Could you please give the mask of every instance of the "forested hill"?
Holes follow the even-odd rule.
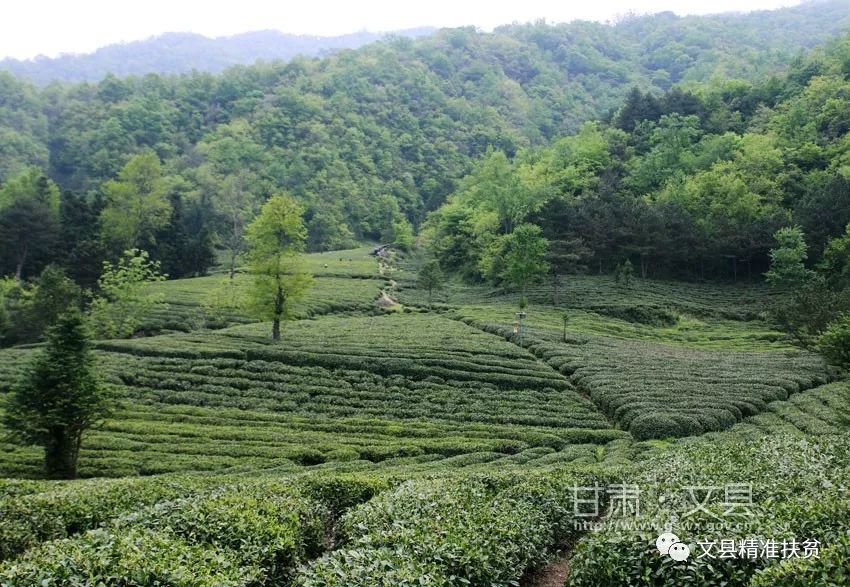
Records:
[[[289,34],[271,30],[251,32],[225,37],[212,38],[192,33],[169,33],[143,40],[109,45],[88,54],[64,54],[56,58],[38,57],[34,59],[20,60],[9,58],[0,60],[0,69],[42,85],[55,81],[72,82],[99,81],[109,73],[121,77],[151,73],[186,73],[195,70],[216,73],[234,65],[251,64],[259,60],[288,60],[298,55],[317,56],[341,49],[354,49],[390,36],[415,38],[434,33],[434,28],[423,27],[384,33],[362,31],[344,35],[327,37]]]
[[[101,260],[132,246],[150,250],[173,277],[202,270],[214,234],[220,241],[246,222],[269,195],[288,191],[305,207],[311,250],[341,248],[363,239],[391,239],[414,228],[441,205],[489,148],[510,157],[577,131],[586,120],[604,119],[621,108],[631,91],[648,92],[662,102],[632,100],[621,130],[635,133],[633,142],[613,141],[617,161],[628,162],[636,144],[646,149],[661,115],[698,116],[701,131],[711,134],[763,132],[769,111],[829,71],[834,85],[842,89],[841,64],[823,68],[818,60],[799,55],[809,45],[839,31],[850,18],[848,2],[829,2],[752,15],[681,18],[668,14],[629,19],[613,26],[592,23],[512,25],[487,34],[470,29],[443,30],[421,39],[395,39],[328,56],[233,67],[218,75],[196,72],[178,76],[149,75],[122,79],[111,75],[97,83],[37,87],[0,73],[0,213],[0,236],[0,272],[34,275],[51,259],[82,273],[98,274]],[[26,264],[16,257],[23,240],[35,238],[46,231],[26,253]],[[836,117],[835,133],[844,127],[838,110],[813,125],[825,124]],[[694,93],[669,93],[676,82]],[[840,99],[829,108],[844,108]]]

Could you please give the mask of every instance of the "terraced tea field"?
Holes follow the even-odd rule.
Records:
[[[521,345],[565,377],[617,426],[632,433],[638,440],[691,435],[726,429],[745,418],[762,412],[771,401],[787,399],[797,392],[827,383],[831,376],[822,360],[816,355],[793,348],[784,336],[754,318],[754,310],[772,294],[760,286],[695,286],[643,280],[629,287],[620,287],[608,277],[573,276],[565,280],[561,307],[542,304],[551,293],[543,287],[530,297],[540,303],[530,304],[525,311],[522,341],[517,333],[515,299],[501,292],[469,287],[463,296],[449,291],[449,302],[437,307],[444,314]],[[424,307],[421,292],[411,288],[410,274],[400,274],[399,300]],[[670,316],[672,323],[654,323],[655,310]],[[613,311],[607,300],[614,299],[619,310]]]
[[[638,315],[640,309],[665,310],[701,318],[723,318],[739,321],[751,321],[763,318],[771,299],[781,294],[761,283],[713,284],[646,279],[636,279],[628,286],[618,284],[611,275],[567,275],[562,277],[558,291],[558,307],[587,310],[614,317]],[[509,299],[514,305],[518,294],[487,286],[474,286],[454,281],[434,296],[434,303],[450,306],[488,305]],[[403,297],[411,304],[426,305],[428,293],[415,289],[414,266],[402,266],[396,278],[404,289]],[[529,287],[528,303],[549,306],[554,304],[554,287],[550,282]]]
[[[653,552],[654,529],[624,533],[612,526],[584,536],[577,487],[640,483],[650,501],[680,486],[748,475],[760,482],[754,495],[760,528],[796,536],[815,529],[837,546],[826,555],[841,557],[840,536],[850,528],[831,513],[847,511],[841,491],[850,457],[844,438],[850,428],[850,386],[834,377],[817,356],[797,350],[758,316],[768,293],[758,286],[702,286],[646,281],[624,291],[606,277],[571,278],[558,308],[550,304],[547,287],[533,291],[521,338],[514,330],[515,298],[504,292],[457,284],[431,309],[404,267],[379,264],[365,249],[308,256],[317,281],[278,342],[270,340],[270,327],[236,311],[207,309],[229,278],[219,275],[156,284],[170,306],[147,320],[146,330],[161,335],[95,342],[98,367],[117,400],[115,413],[85,439],[79,467],[83,477],[118,477],[74,482],[0,480],[0,585],[64,585],[83,577],[145,577],[136,583],[199,586],[293,585],[315,587],[415,585],[534,586],[530,573],[576,542],[570,585],[661,585],[646,577],[687,577]],[[42,453],[0,442],[0,477],[39,478]],[[695,564],[688,567],[706,584],[746,585],[762,568]],[[5,393],[24,369],[35,347],[0,349],[0,393]],[[640,519],[648,529],[679,515],[680,501],[648,504]],[[821,508],[804,487],[825,471],[830,489]],[[772,470],[794,470],[795,480],[789,491],[763,483]],[[374,303],[384,290],[403,304],[381,309]],[[227,295],[245,288],[248,277],[239,273]],[[610,496],[602,492],[600,507],[608,509]],[[768,507],[787,498],[779,513]]]
[[[590,396],[596,406],[639,439],[684,436],[725,429],[747,416],[761,413],[771,401],[788,399],[792,394],[827,382],[828,374],[822,361],[814,355],[795,351],[757,352],[704,350],[570,333],[565,341],[562,334],[549,329],[529,328],[525,334],[523,344],[548,364],[569,378],[571,382]],[[512,330],[504,326],[473,322],[483,329],[516,340]]]
[[[433,459],[464,456],[470,464],[536,450],[516,460],[532,460],[575,444],[603,444],[625,435],[611,428],[605,417],[562,376],[529,353],[501,339],[447,318],[410,314],[359,317],[329,317],[293,323],[276,344],[266,338],[267,325],[241,326],[214,332],[182,334],[98,343],[98,359],[123,402],[122,412],[91,436],[82,456],[82,469],[85,474],[116,475],[187,470],[219,470],[234,466],[289,467],[339,461],[377,462],[402,457]],[[26,460],[18,451],[7,453],[4,462],[19,467],[2,471],[7,474],[37,471],[38,455],[32,452]],[[5,351],[1,376],[8,381],[26,360],[27,351]]]
[[[750,425],[750,420],[730,431],[682,440],[644,452],[638,463],[604,462],[592,466],[558,465],[535,469],[490,467],[471,474],[449,468],[425,478],[397,469],[388,477],[380,471],[354,475],[318,471],[299,475],[278,471],[273,475],[198,477],[173,476],[66,483],[0,481],[0,510],[5,515],[0,540],[0,580],[9,585],[61,584],[61,577],[105,576],[146,577],[148,581],[184,586],[247,585],[268,581],[298,585],[355,586],[420,584],[445,586],[457,584],[452,577],[462,577],[471,585],[513,585],[552,556],[557,547],[580,536],[581,519],[574,487],[612,486],[627,477],[657,497],[696,483],[711,484],[722,478],[740,478],[742,465],[756,481],[751,509],[762,532],[776,537],[802,536],[812,532],[825,541],[824,560],[842,560],[841,534],[847,532],[848,501],[841,494],[850,465],[845,425],[836,433],[827,432],[813,443],[802,429],[792,436],[767,432],[756,442],[738,429]],[[684,585],[696,575],[706,585],[724,581],[739,585],[773,576],[779,586],[791,571],[775,565],[764,569],[764,563],[743,565],[701,562],[678,566],[654,552],[655,524],[666,524],[671,514],[693,507],[687,501],[645,499],[641,519],[646,531],[630,532],[614,525],[580,539],[572,562],[571,585],[611,585],[623,580],[635,585],[654,585],[644,577],[665,575]],[[848,417],[849,386],[836,384],[796,395],[800,412],[839,422]],[[768,483],[777,467],[790,467],[796,474],[785,484]],[[774,402],[772,410],[790,402]]]

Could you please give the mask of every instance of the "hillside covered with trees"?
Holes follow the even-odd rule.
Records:
[[[490,34],[467,29],[445,30],[422,39],[397,39],[330,56],[235,67],[220,75],[196,73],[179,76],[108,77],[97,83],[37,87],[0,74],[0,223],[17,230],[3,230],[1,272],[33,277],[51,260],[65,265],[83,282],[99,272],[101,259],[116,258],[127,246],[147,249],[173,277],[203,272],[210,264],[212,243],[240,248],[242,230],[268,196],[286,190],[305,205],[310,250],[346,247],[361,239],[389,240],[419,228],[429,212],[438,208],[487,152],[552,159],[535,169],[570,167],[569,156],[554,156],[573,142],[596,141],[605,155],[582,172],[589,185],[559,183],[554,190],[607,194],[620,206],[633,206],[636,198],[663,191],[671,178],[694,174],[688,192],[707,199],[712,165],[757,165],[764,175],[784,157],[800,169],[799,177],[769,177],[773,184],[752,188],[770,193],[767,209],[794,207],[813,180],[841,189],[832,156],[843,122],[841,45],[807,58],[798,54],[850,20],[846,2],[829,2],[752,15],[679,18],[669,14],[631,18],[612,26],[592,23],[511,25]],[[763,257],[766,245],[761,237],[721,253],[752,261]],[[609,261],[622,256],[622,249],[579,235]],[[686,161],[667,163],[669,146],[687,143]],[[581,130],[546,153],[537,149]],[[15,235],[38,234],[31,247]],[[757,140],[773,141],[765,154]],[[770,159],[745,162],[749,153]],[[609,120],[584,128],[586,120]],[[639,238],[628,246],[647,247]],[[668,191],[665,202],[681,197]]]
[[[551,254],[560,274],[583,268],[606,274],[625,261],[633,265],[640,276],[732,279],[756,277],[766,270],[777,229],[798,225],[807,237],[810,264],[819,263],[830,239],[842,236],[850,219],[850,193],[847,132],[850,127],[848,71],[850,44],[846,39],[832,43],[793,64],[786,75],[751,84],[733,80],[676,88],[659,96],[632,89],[620,110],[604,121],[584,123],[579,133],[555,140],[551,146],[521,149],[513,155],[491,148],[427,224],[428,233],[444,268],[478,280],[492,277],[499,270],[492,261],[501,255],[500,241],[525,222],[536,225],[555,247]]]

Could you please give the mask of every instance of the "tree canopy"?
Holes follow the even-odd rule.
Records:
[[[250,247],[249,255],[250,269],[254,281],[249,296],[249,306],[256,318],[272,321],[272,337],[277,341],[280,337],[281,321],[291,317],[296,303],[305,295],[313,279],[305,270],[301,258],[307,233],[302,216],[304,211],[292,197],[284,195],[275,195],[265,203],[256,219],[248,226],[247,237]]]

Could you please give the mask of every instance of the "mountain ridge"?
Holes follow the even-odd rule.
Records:
[[[8,71],[18,77],[43,85],[54,81],[67,82],[98,81],[109,74],[121,77],[151,73],[168,74],[189,73],[192,69],[216,74],[233,65],[249,65],[258,61],[288,60],[300,55],[311,57],[321,56],[343,49],[355,49],[367,44],[392,37],[417,38],[431,34],[437,29],[425,26],[399,30],[378,32],[362,31],[333,36],[291,34],[271,29],[254,31],[224,36],[210,36],[189,32],[167,32],[140,40],[110,44],[87,53],[63,53],[56,57],[38,56],[31,59],[3,58],[0,62],[0,70]]]

